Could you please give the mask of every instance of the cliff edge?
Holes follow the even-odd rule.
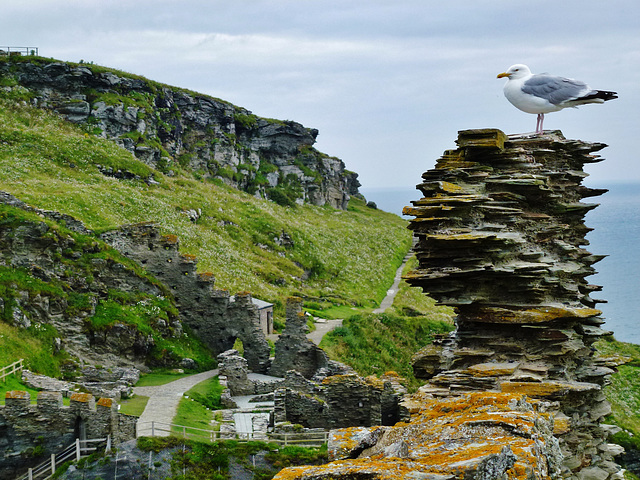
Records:
[[[11,98],[27,101],[36,106],[56,111],[69,121],[85,125],[88,132],[114,141],[131,152],[147,164],[169,175],[176,169],[185,169],[202,178],[215,179],[259,197],[268,198],[281,204],[308,203],[346,209],[349,197],[358,194],[357,174],[346,170],[343,160],[325,154],[312,147],[319,132],[292,121],[283,121],[259,117],[246,110],[219,99],[151,81],[141,77],[89,64],[74,64],[37,57],[8,57],[0,59],[0,84]],[[127,177],[127,171],[103,173]]]

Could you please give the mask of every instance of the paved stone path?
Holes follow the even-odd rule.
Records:
[[[402,271],[405,265],[413,253],[411,252],[406,255],[396,273],[392,287],[388,291],[379,308],[373,310],[373,313],[384,313],[384,311],[392,305],[396,295],[397,294],[400,281],[401,281]]]
[[[342,325],[343,319],[328,320],[324,321],[321,319],[315,323],[316,329],[308,334],[307,338],[312,341],[315,345],[319,345],[324,335],[337,327]]]
[[[137,421],[137,436],[151,436],[151,422],[172,423],[173,419],[176,414],[178,404],[184,393],[197,384],[218,374],[218,369],[207,371],[179,379],[161,386],[134,387],[133,390],[136,395],[148,396],[149,400],[144,411]],[[169,432],[155,430],[154,434],[157,436],[168,436]]]

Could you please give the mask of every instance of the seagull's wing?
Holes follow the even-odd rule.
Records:
[[[533,95],[544,99],[554,105],[560,105],[566,102],[578,99],[592,90],[583,82],[566,78],[544,74],[533,75],[533,76],[524,82],[522,89],[524,93]]]

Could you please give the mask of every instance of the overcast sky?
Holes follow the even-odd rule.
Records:
[[[432,167],[444,150],[454,148],[458,129],[493,127],[508,134],[534,131],[536,117],[515,109],[502,95],[504,80],[495,77],[514,63],[527,63],[534,73],[546,72],[583,80],[595,88],[617,91],[620,98],[602,105],[590,105],[546,115],[545,129],[561,129],[567,138],[608,143],[603,164],[588,166],[589,184],[602,187],[616,181],[640,180],[638,153],[640,91],[640,4],[637,0],[579,1],[538,0],[525,2],[513,0],[149,0],[23,0],[3,3],[0,12],[0,46],[37,46],[41,56],[76,62],[82,60],[139,74],[148,78],[222,98],[261,116],[295,121],[319,130],[317,149],[342,159],[349,170],[357,172],[364,188],[399,187],[413,190],[423,172]]]

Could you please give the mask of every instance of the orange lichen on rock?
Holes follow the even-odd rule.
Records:
[[[600,386],[596,384],[580,382],[564,382],[556,381],[534,382],[512,382],[502,382],[500,385],[502,392],[506,393],[525,394],[530,397],[541,398],[552,397],[569,393],[583,393],[600,390]]]
[[[112,407],[114,403],[113,399],[109,398],[101,398],[97,401],[96,405],[99,406],[111,408]]]
[[[15,399],[30,400],[30,395],[28,392],[24,391],[16,390],[12,390],[14,391],[7,391],[5,394],[5,399]]]
[[[529,324],[546,323],[561,319],[584,319],[597,316],[602,313],[600,310],[592,308],[581,308],[550,305],[543,305],[533,308],[523,309],[491,307],[486,307],[479,309],[474,315],[469,315],[469,319],[477,322],[500,323],[512,323]]]
[[[203,272],[198,274],[198,278],[200,281],[207,282],[212,282],[216,279],[215,278],[214,274],[211,272]]]
[[[526,401],[521,395],[481,392],[443,399],[432,398],[427,394],[419,392],[413,396],[412,401],[419,403],[420,407],[408,423],[401,422],[392,427],[376,427],[369,429],[358,427],[333,431],[329,443],[330,456],[336,461],[324,466],[288,468],[280,472],[274,479],[292,479],[361,478],[384,479],[408,478],[409,474],[442,475],[446,478],[472,478],[491,480],[498,478],[519,479],[532,478],[545,479],[556,473],[562,457],[553,434],[553,416],[545,411],[547,404],[536,401]]]
[[[73,401],[83,403],[87,403],[94,399],[93,395],[92,395],[88,393],[80,393],[76,392],[71,395],[70,400]]]
[[[178,243],[178,239],[177,235],[171,234],[166,234],[168,235],[163,235],[162,238],[166,243],[174,244]]]

